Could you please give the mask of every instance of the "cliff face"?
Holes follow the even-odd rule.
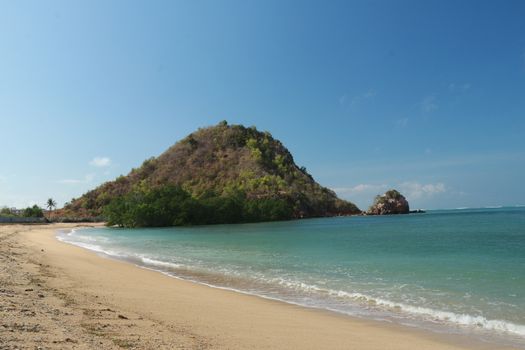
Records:
[[[121,176],[114,181],[108,182],[72,201],[65,209],[63,214],[73,216],[98,216],[104,214],[104,208],[117,198],[121,198],[134,191],[145,191],[158,189],[167,186],[177,186],[195,200],[230,198],[233,194],[244,201],[254,202],[261,201],[277,201],[286,207],[289,218],[347,215],[360,213],[359,209],[352,203],[339,199],[334,192],[318,184],[304,168],[296,165],[290,152],[267,132],[260,132],[254,127],[247,128],[241,125],[229,125],[224,121],[215,126],[199,129],[174,145],[158,157],[146,160],[139,168],[133,170],[126,176]]]
[[[368,210],[366,213],[368,215],[379,215],[402,214],[408,214],[410,210],[409,208],[409,204],[405,197],[397,191],[392,189],[388,191],[383,195],[376,197],[374,203]]]

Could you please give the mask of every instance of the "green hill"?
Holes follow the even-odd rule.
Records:
[[[64,208],[62,216],[79,217],[103,216],[111,224],[126,226],[160,226],[268,221],[308,217],[316,217],[357,214],[361,211],[352,203],[339,199],[333,191],[319,185],[305,169],[296,165],[290,152],[267,132],[260,132],[254,127],[247,128],[240,125],[229,125],[224,121],[215,126],[199,129],[174,145],[158,157],[148,159],[138,168],[133,170],[127,175],[106,183],[74,200]]]

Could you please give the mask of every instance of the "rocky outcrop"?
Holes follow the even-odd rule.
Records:
[[[368,210],[366,213],[368,215],[381,215],[404,214],[408,214],[410,210],[408,202],[405,197],[396,190],[393,189],[388,191],[384,195],[379,195],[375,198],[374,203]]]

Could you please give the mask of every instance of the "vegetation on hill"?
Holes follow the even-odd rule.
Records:
[[[106,183],[69,203],[60,214],[64,216],[87,217],[104,216],[110,224],[134,227],[249,222],[290,219],[294,218],[345,215],[360,213],[359,209],[352,203],[339,199],[334,192],[317,184],[304,168],[296,165],[290,152],[267,132],[260,132],[254,127],[249,128],[239,125],[229,125],[224,121],[215,126],[200,129],[178,142],[158,157],[148,159],[138,168],[133,170],[127,175]]]

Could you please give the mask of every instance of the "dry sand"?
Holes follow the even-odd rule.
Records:
[[[367,321],[214,288],[176,279],[120,261],[104,258],[86,250],[60,242],[55,237],[56,229],[73,226],[56,224],[34,226],[10,225],[0,226],[0,349],[116,349],[123,348],[146,349],[379,349],[455,349],[480,348],[482,344],[475,344],[460,338],[449,339],[434,334],[379,322]]]

